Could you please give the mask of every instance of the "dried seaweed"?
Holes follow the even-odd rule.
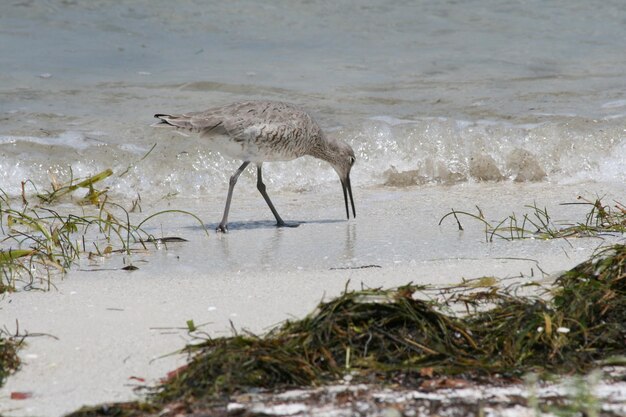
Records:
[[[517,377],[529,371],[559,373],[584,372],[599,365],[604,359],[626,355],[626,245],[616,245],[605,249],[561,276],[543,297],[518,297],[508,289],[495,289],[492,279],[483,295],[480,286],[465,286],[465,290],[476,295],[464,297],[455,296],[442,301],[424,301],[425,287],[410,285],[392,289],[371,289],[345,292],[331,301],[321,303],[315,311],[301,320],[288,321],[262,336],[245,333],[207,340],[188,347],[192,359],[188,364],[172,373],[148,398],[148,403],[128,403],[86,408],[70,416],[74,417],[104,415],[134,416],[139,415],[156,415],[158,411],[167,409],[178,414],[193,414],[193,410],[210,408],[227,400],[231,395],[257,389],[273,389],[331,383],[346,377],[367,382],[383,382],[411,375],[422,379],[440,375],[452,375],[463,378],[482,378],[496,375]],[[464,317],[445,312],[453,301],[473,303],[476,308]]]
[[[17,352],[22,340],[10,335],[0,328],[0,386],[2,386],[9,375],[18,369],[20,362]]]

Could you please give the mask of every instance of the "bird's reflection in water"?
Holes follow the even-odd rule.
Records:
[[[330,267],[340,264],[351,264],[355,258],[356,238],[356,223],[339,220],[298,221],[297,223],[303,226],[297,229],[276,227],[275,223],[271,221],[237,222],[230,223],[230,234],[217,234],[222,256],[231,269],[250,268],[261,270],[270,270],[280,267],[290,266],[303,267],[311,266],[319,267],[326,263]],[[315,225],[316,229],[312,235],[311,229],[307,230],[306,225]],[[331,226],[326,231],[324,225]]]

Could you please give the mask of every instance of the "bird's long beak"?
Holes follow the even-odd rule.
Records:
[[[356,216],[355,207],[353,198],[352,193],[350,179],[349,175],[347,175],[345,180],[341,181],[343,189],[343,192],[347,217],[348,219],[350,218],[349,214],[348,199],[348,194],[349,196],[352,209],[353,217],[354,219]]]

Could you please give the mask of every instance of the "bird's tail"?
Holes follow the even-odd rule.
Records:
[[[171,120],[173,116],[166,114],[155,114],[154,117],[160,120],[150,125],[152,127],[173,127],[171,126],[178,127],[174,124],[169,122],[169,120]]]
[[[186,114],[176,114],[172,115],[168,114],[155,114],[154,117],[160,121],[150,126],[161,127],[174,127],[194,132],[201,132],[206,135],[213,134],[229,134],[223,126],[223,122],[220,118],[196,117],[198,113],[190,113]],[[200,116],[204,116],[202,113]]]
[[[154,117],[160,120],[150,126],[159,127],[172,127],[181,128],[187,130],[192,131],[196,130],[192,123],[191,119],[188,115],[180,114],[182,115],[159,114],[155,114]]]

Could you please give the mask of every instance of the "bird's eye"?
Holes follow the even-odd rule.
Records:
[[[349,157],[350,165],[353,165],[354,164],[356,159],[354,158],[356,157],[351,156]]]

